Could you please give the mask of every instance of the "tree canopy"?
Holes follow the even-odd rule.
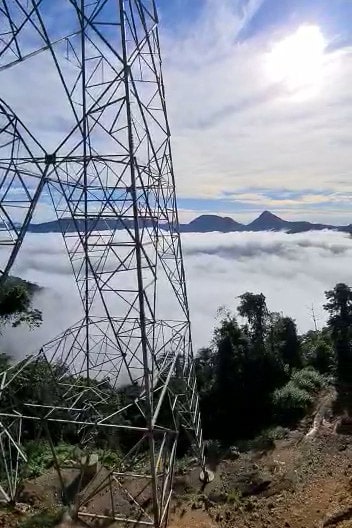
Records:
[[[337,383],[350,383],[352,379],[351,363],[352,339],[352,291],[346,284],[337,284],[334,289],[327,291],[325,308],[328,314],[327,326],[299,335],[294,319],[285,314],[269,311],[264,293],[246,292],[238,298],[237,312],[223,311],[209,346],[200,350],[195,359],[195,364],[205,438],[216,439],[228,445],[239,439],[254,436],[264,429],[276,425],[290,426],[296,424],[312,404],[315,395],[326,382],[333,377]],[[71,374],[64,365],[54,365],[49,376],[47,363],[38,361],[17,377],[9,395],[0,402],[3,409],[11,409],[13,398],[38,403],[45,401],[48,405],[56,405],[61,397],[56,386],[49,386],[56,371],[60,379],[70,381]],[[32,307],[32,293],[25,284],[11,281],[0,288],[0,325],[38,325],[41,321],[41,313]],[[107,404],[112,410],[121,405],[128,409],[118,417],[125,423],[138,425],[138,415],[133,405],[137,387],[129,386],[113,389],[106,379]],[[64,426],[52,431],[54,440],[75,443],[77,439],[71,428]],[[135,439],[119,433],[119,438],[110,439],[123,450],[128,450]],[[29,442],[38,437],[38,428],[34,426],[26,430],[26,437]],[[176,390],[180,383],[178,372],[183,368],[176,368],[171,384],[172,389]],[[0,357],[0,369],[6,368],[10,363],[5,351]],[[161,411],[167,423],[169,410],[166,406]]]
[[[331,331],[331,335],[334,346],[337,362],[337,378],[340,383],[345,384],[352,384],[352,291],[350,287],[342,283],[338,283],[333,289],[325,292],[327,302],[323,307],[329,312],[328,326]]]
[[[42,321],[42,314],[39,310],[32,307],[33,293],[35,290],[35,286],[30,283],[14,277],[10,277],[0,285],[0,327],[10,323],[14,328],[24,323],[31,327],[35,327],[40,325]]]
[[[338,364],[347,360],[351,346],[352,296],[349,287],[340,284],[326,294],[328,302],[325,306],[331,316],[326,327],[299,335],[295,321],[287,315],[269,311],[263,293],[246,292],[240,296],[236,314],[222,310],[222,317],[217,327],[210,347],[200,351],[196,359],[196,370],[199,384],[203,422],[206,437],[218,439],[225,443],[230,443],[240,438],[254,435],[264,428],[274,425],[291,425],[304,415],[312,401],[312,394],[324,384],[325,376],[334,374],[336,370],[336,356]],[[342,364],[336,378],[342,377]]]

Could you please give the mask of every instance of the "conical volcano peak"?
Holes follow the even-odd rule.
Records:
[[[256,230],[274,230],[286,228],[285,227],[287,223],[279,217],[273,214],[269,211],[265,211],[260,214],[261,215],[257,218],[247,226],[249,229]]]
[[[264,210],[257,219],[258,221],[259,219],[266,220],[278,220],[283,221],[281,218],[267,210]]]

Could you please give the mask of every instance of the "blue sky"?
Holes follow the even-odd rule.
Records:
[[[351,159],[349,152],[352,139],[348,124],[352,109],[348,86],[352,78],[350,53],[352,4],[349,0],[202,0],[169,2],[160,0],[161,30],[164,47],[166,84],[173,137],[174,155],[180,208],[188,219],[200,212],[228,214],[245,222],[264,209],[269,209],[288,218],[306,218],[319,221],[326,219],[332,223],[351,223],[349,176]],[[266,77],[263,66],[267,56],[277,44],[306,26],[315,27],[324,37],[322,81],[307,98],[301,88],[288,90],[284,83]]]
[[[189,220],[200,213],[214,213],[230,215],[241,221],[249,221],[263,210],[268,209],[286,218],[346,223],[352,222],[350,211],[351,134],[352,104],[350,89],[352,82],[352,36],[350,26],[352,18],[352,1],[348,0],[159,0],[160,29],[167,102],[171,127],[175,171],[181,220]],[[20,84],[9,75],[4,94],[19,101],[31,97],[25,109],[29,119],[47,127],[44,112],[52,112],[58,129],[65,126],[64,116],[57,98],[53,98],[52,76],[48,74],[46,61],[32,60],[23,75],[27,82]],[[317,78],[292,87],[289,59],[273,66],[271,57],[281,44],[307,26],[314,28],[324,38],[324,51],[317,58]],[[43,203],[41,211],[45,220],[48,213],[47,203]],[[28,89],[31,83],[41,85],[39,89]],[[51,130],[45,129],[48,143],[51,139]],[[52,9],[57,4],[49,2]],[[310,46],[306,44],[308,56]]]
[[[254,37],[263,32],[269,32],[283,27],[295,29],[297,25],[309,23],[318,24],[329,38],[349,38],[351,34],[350,22],[352,15],[352,3],[348,0],[264,0],[258,3],[258,7],[245,29],[240,36],[240,40]],[[171,2],[167,0],[159,0],[158,3],[161,22],[172,30],[179,30],[187,26],[191,26],[202,13],[207,3],[205,0],[175,0]],[[245,11],[250,2],[246,0],[239,1],[233,0],[233,9],[240,13]],[[216,2],[212,2],[214,12],[217,8]]]
[[[337,34],[342,34],[350,31],[350,27],[349,20],[352,15],[352,4],[347,0],[294,0],[264,0],[251,21],[247,32],[247,36],[253,35],[258,32],[274,29],[283,25],[289,28],[294,29],[297,24],[308,23],[318,24],[327,35],[329,37],[333,37]]]

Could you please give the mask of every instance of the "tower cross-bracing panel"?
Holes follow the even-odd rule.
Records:
[[[71,424],[75,440],[86,456],[102,449],[123,451],[120,459],[107,468],[102,455],[95,477],[74,496],[76,515],[87,523],[106,518],[158,527],[166,526],[171,495],[176,448],[180,430],[188,433],[203,467],[204,462],[198,400],[195,380],[188,304],[179,228],[159,41],[157,12],[154,0],[0,0],[0,242],[3,255],[6,251],[1,280],[5,281],[14,263],[21,258],[21,247],[34,213],[50,206],[58,221],[81,301],[82,313],[71,327],[45,344],[38,352],[15,364],[1,374],[0,444],[7,484],[0,488],[1,499],[15,501],[20,471],[27,458],[22,435],[29,423],[40,424],[40,431],[48,437],[64,494],[67,467],[55,454],[54,428]],[[45,395],[49,380],[43,379],[42,400],[36,403],[24,401],[13,388],[17,376],[30,377],[35,369],[45,368],[56,397]],[[100,512],[97,497],[105,494],[108,498]],[[128,439],[128,448],[121,449],[121,439]]]

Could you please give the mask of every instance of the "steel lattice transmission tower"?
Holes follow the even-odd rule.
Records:
[[[26,459],[22,436],[29,424],[48,435],[62,488],[67,491],[67,462],[58,457],[53,436],[56,428],[71,427],[73,436],[87,456],[99,447],[112,449],[127,438],[129,447],[120,459],[107,467],[102,456],[100,468],[90,482],[75,493],[76,514],[87,523],[97,518],[105,518],[160,527],[166,525],[172,486],[174,463],[179,430],[186,430],[190,435],[202,466],[204,462],[198,402],[193,363],[189,315],[179,231],[174,179],[160,55],[157,12],[155,0],[0,0],[0,214],[1,244],[8,253],[2,276],[4,281],[16,259],[36,208],[51,203],[57,216],[82,303],[82,318],[36,353],[3,372],[1,378],[0,444],[3,470],[7,476],[7,484],[0,488],[2,500],[15,500],[19,473]],[[14,380],[31,376],[34,370],[45,372],[40,404],[27,401],[13,389]],[[13,104],[15,83],[26,83],[35,67],[41,73],[34,88]],[[39,90],[42,99],[52,96],[53,111],[31,108],[33,90]],[[104,510],[98,511],[97,495],[105,497]],[[126,385],[133,398],[123,399],[122,385]],[[55,387],[55,398],[48,394],[47,386]],[[60,95],[62,105],[58,112],[55,103]],[[57,92],[51,94],[54,76]],[[50,85],[46,85],[48,67],[50,71]]]

